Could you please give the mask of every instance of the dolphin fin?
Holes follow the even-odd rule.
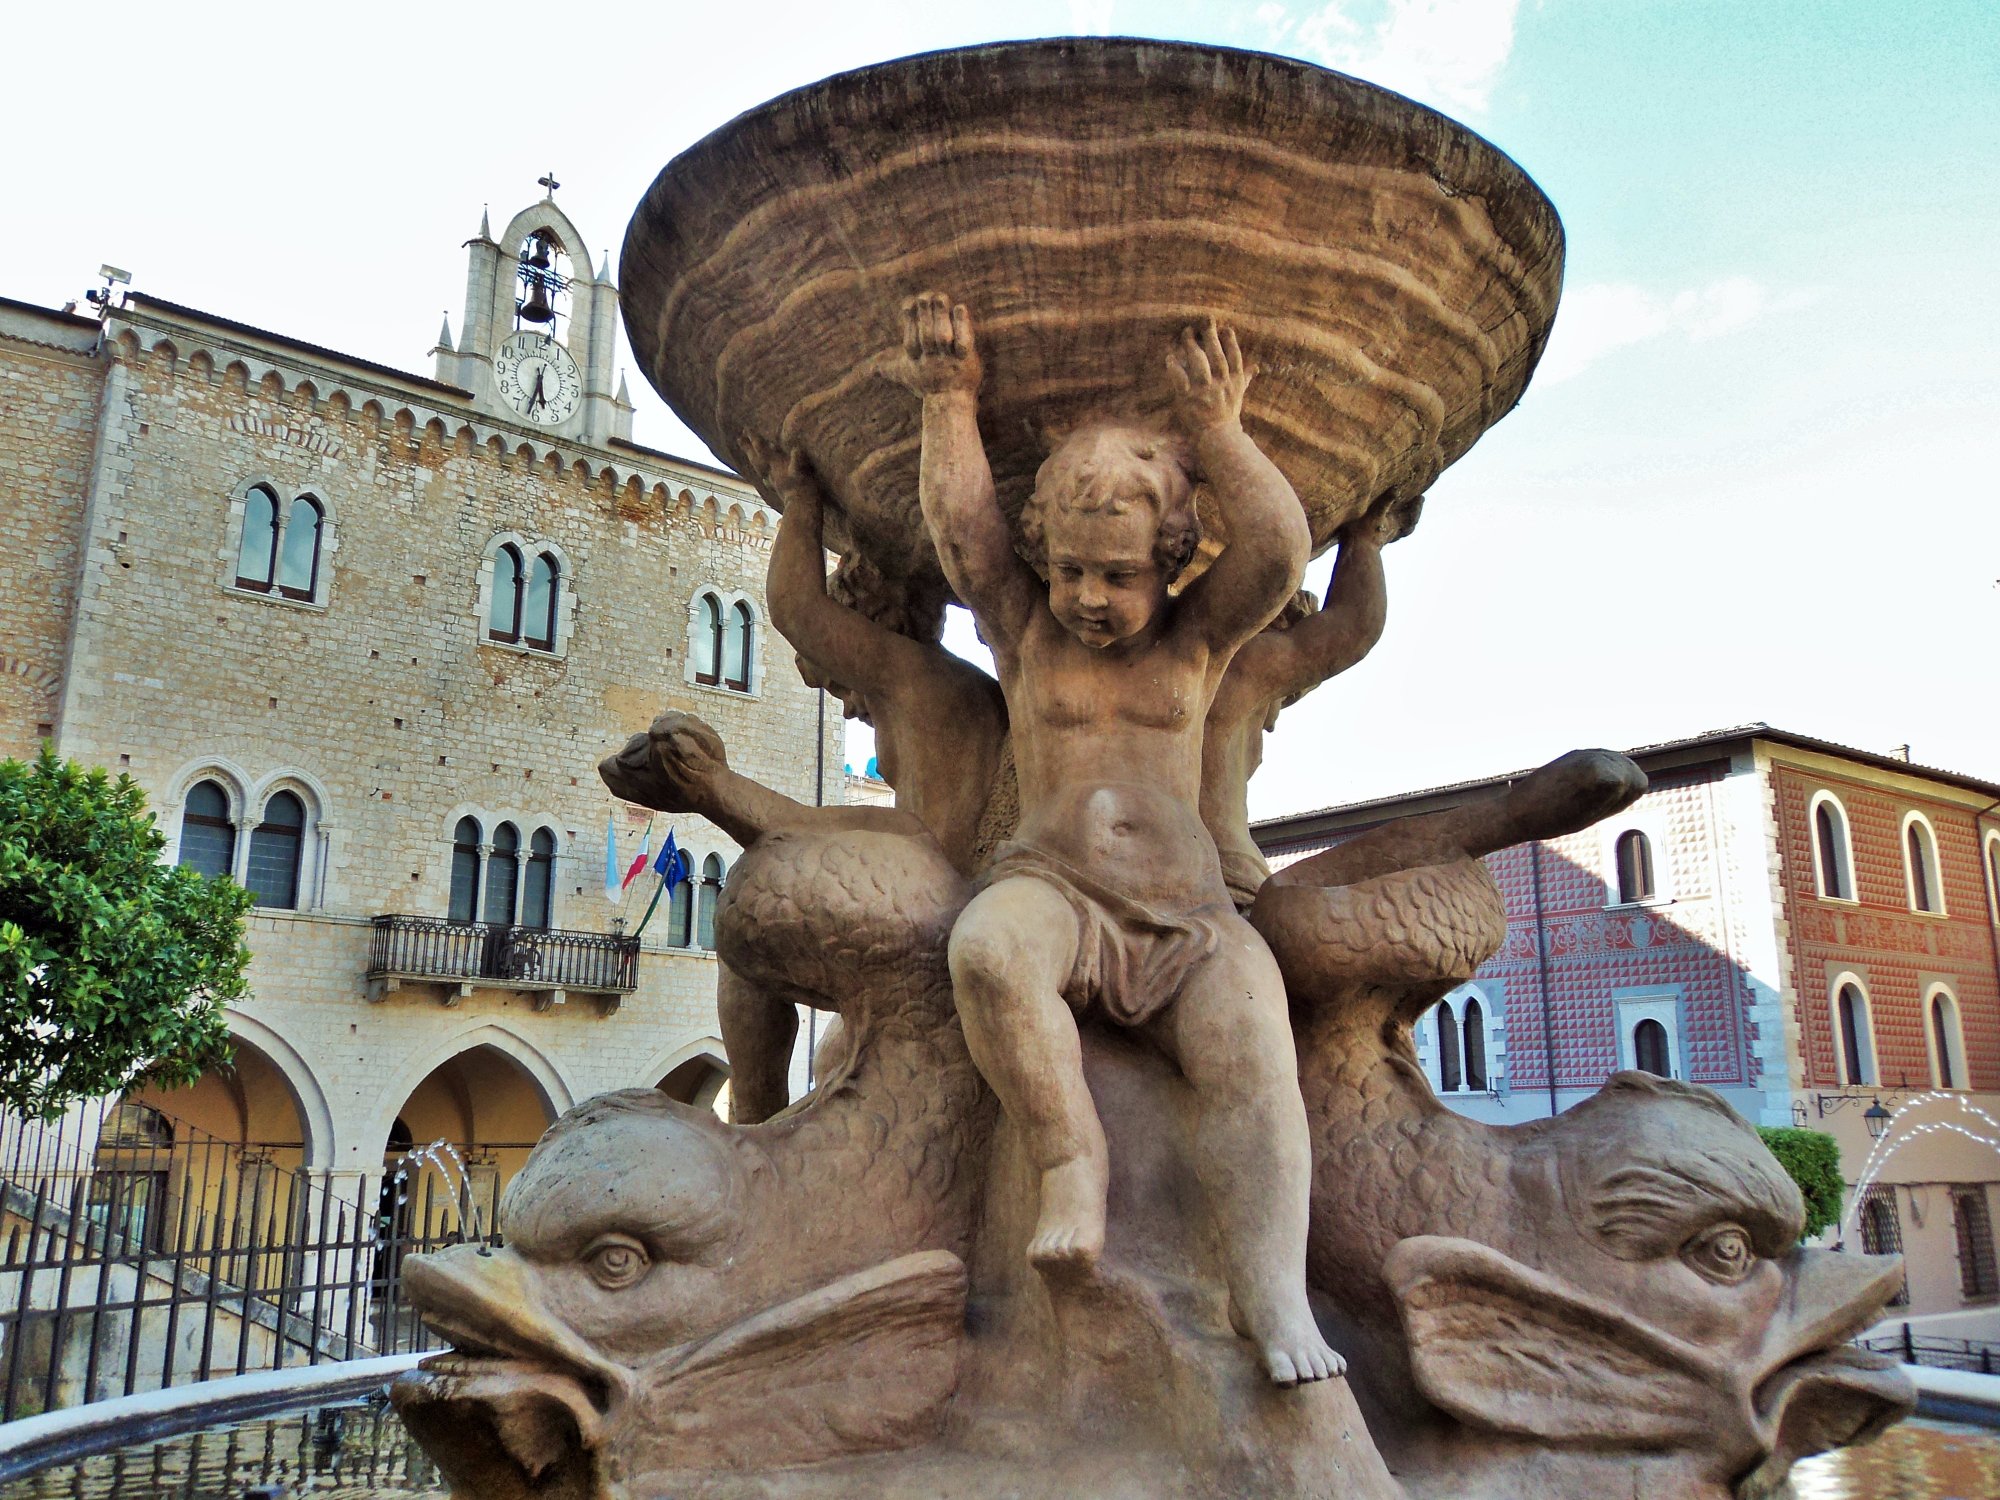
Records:
[[[770,1468],[915,1445],[933,1435],[957,1383],[967,1288],[967,1270],[955,1254],[937,1250],[914,1253],[844,1277],[680,1348],[638,1377],[644,1394],[631,1410],[655,1415],[647,1468]]]
[[[1399,1241],[1385,1262],[1385,1275],[1398,1301],[1418,1387],[1439,1407],[1472,1425],[1551,1441],[1662,1447],[1696,1441],[1720,1428],[1717,1391],[1725,1388],[1700,1351],[1487,1246],[1463,1239],[1424,1235]]]

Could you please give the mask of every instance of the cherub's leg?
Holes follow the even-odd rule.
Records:
[[[951,934],[949,956],[956,1002],[972,1058],[1022,1136],[1030,1159],[1041,1174],[1039,1216],[1027,1256],[1041,1269],[1088,1267],[1103,1250],[1109,1173],[1104,1136],[1083,1072],[1076,1023],[1060,992],[1075,960],[1079,924],[1066,898],[1043,881],[1019,877],[998,881],[975,897],[961,914]]]
[[[740,1125],[760,1123],[784,1108],[789,1101],[789,1065],[799,1022],[793,1005],[765,993],[724,964],[718,965],[717,1008],[722,1038],[731,1069],[731,1121]]]
[[[1282,979],[1266,946],[1247,924],[1234,920],[1218,952],[1190,977],[1174,1005],[1149,1028],[1175,1060],[1197,1096],[1196,1169],[1221,1230],[1234,1323],[1256,1345],[1273,1381],[1285,1385],[1340,1375],[1345,1364],[1322,1338],[1307,1302],[1305,1267],[1310,1188],[1310,1145]]]

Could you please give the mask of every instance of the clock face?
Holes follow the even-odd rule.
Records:
[[[514,411],[527,420],[548,426],[563,423],[577,411],[581,395],[581,380],[578,365],[565,346],[544,334],[523,331],[512,334],[502,345],[495,360],[495,376],[501,396]]]

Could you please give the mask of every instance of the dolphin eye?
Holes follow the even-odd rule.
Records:
[[[600,1286],[608,1290],[622,1290],[641,1280],[652,1264],[645,1248],[636,1241],[620,1237],[603,1240],[592,1247],[583,1258],[590,1275]]]
[[[1734,1224],[1723,1224],[1710,1229],[1690,1240],[1681,1251],[1682,1259],[1695,1271],[1709,1280],[1724,1284],[1734,1284],[1743,1280],[1754,1269],[1757,1258],[1750,1236],[1742,1227]]]

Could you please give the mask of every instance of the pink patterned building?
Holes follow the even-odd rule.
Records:
[[[2000,907],[2000,785],[1754,724],[1631,751],[1652,784],[1634,807],[1582,833],[1504,851],[1487,861],[1509,904],[1506,947],[1419,1023],[1418,1054],[1440,1096],[1467,1115],[1513,1124],[1570,1107],[1622,1068],[1641,1068],[1711,1086],[1755,1123],[1824,1129],[1839,1141],[1850,1194],[1866,1174],[1870,1186],[1834,1236],[1860,1248],[1903,1249],[1910,1261],[1909,1313],[1957,1336],[2000,1337],[2000,1284],[1992,1225],[2000,1203]],[[1504,785],[1498,777],[1268,820],[1253,830],[1275,865],[1288,862],[1393,818],[1445,808]],[[1867,1118],[1905,1109],[1878,1145]]]

